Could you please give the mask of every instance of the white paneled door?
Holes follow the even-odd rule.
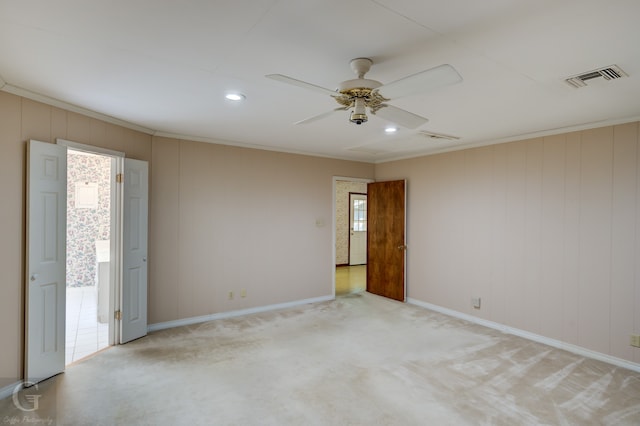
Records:
[[[27,233],[26,262],[25,381],[27,385],[34,384],[64,371],[65,364],[66,252],[67,174],[67,146],[34,141],[28,141],[27,179]],[[147,334],[147,282],[148,162],[123,158],[124,176],[122,190],[122,210],[117,212],[122,227],[120,232],[122,244],[116,250],[116,258],[120,259],[122,273],[118,275],[115,284],[119,289],[120,298],[116,307],[119,312],[119,343],[125,343]]]
[[[367,263],[367,194],[349,193],[350,203],[350,221],[349,256],[349,265],[362,265]]]
[[[147,334],[147,228],[148,206],[148,162],[130,159],[125,159],[124,166],[123,197],[123,245],[121,308],[121,320],[120,343],[124,343],[141,337]]]
[[[66,284],[66,222],[67,160],[66,147],[43,142],[29,141],[28,146],[27,175],[27,247],[26,266],[25,381],[27,385],[34,384],[64,371],[65,365],[65,318]]]

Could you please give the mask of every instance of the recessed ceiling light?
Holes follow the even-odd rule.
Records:
[[[390,134],[398,131],[398,128],[393,126],[389,126],[385,128],[385,132]]]
[[[225,97],[227,100],[236,101],[241,101],[245,99],[245,97],[243,94],[237,93],[229,93],[225,95]]]

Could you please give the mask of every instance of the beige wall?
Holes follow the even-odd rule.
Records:
[[[25,162],[26,142],[29,138],[51,143],[59,138],[124,152],[128,157],[150,161],[151,177],[150,193],[149,322],[154,323],[234,310],[332,295],[332,188],[334,175],[373,178],[374,166],[369,164],[158,138],[0,91],[0,196],[4,200],[0,205],[0,269],[3,275],[0,290],[0,340],[5,343],[0,350],[0,388],[21,378],[22,371],[24,320],[24,248]],[[228,291],[236,293],[233,301],[228,300]],[[246,298],[239,297],[242,289],[246,290]]]
[[[640,362],[640,349],[629,347],[629,334],[640,334],[640,158],[638,122],[622,125],[381,164],[376,167],[376,180],[408,178],[408,297],[635,362]],[[471,308],[470,297],[482,297],[481,310]]]
[[[153,158],[151,219],[149,321],[155,323],[324,296],[332,295],[332,207],[333,175],[373,178],[374,166],[369,164],[153,137]],[[234,292],[234,300],[228,300],[228,292]],[[239,297],[244,288],[247,297]]]
[[[128,157],[150,161],[151,177],[150,193],[149,322],[154,323],[234,310],[332,295],[332,188],[334,175],[373,178],[374,166],[369,164],[158,138],[0,91],[0,196],[4,200],[0,207],[0,269],[3,275],[0,290],[0,340],[5,343],[0,350],[0,388],[21,379],[22,371],[24,320],[24,241],[25,141],[31,139],[52,142],[59,138],[124,152]],[[228,291],[236,293],[233,302],[227,299]],[[239,297],[242,289],[246,290],[246,298]]]
[[[23,270],[24,266],[25,204],[25,182],[26,140],[33,139],[48,142],[55,142],[56,137],[124,152],[128,157],[146,160],[151,159],[151,136],[110,124],[91,118],[23,98],[0,91],[0,200],[0,287],[0,340],[3,344],[0,348],[0,388],[13,383],[22,376],[24,318],[24,287]]]
[[[385,179],[408,178],[408,296],[417,299],[640,363],[640,351],[628,346],[628,334],[640,332],[640,181],[637,123],[375,165],[154,137],[0,91],[0,272],[0,341],[0,387],[18,380],[22,375],[24,234],[25,140],[34,139],[51,142],[60,138],[126,152],[129,157],[151,161],[149,323],[155,323],[328,295],[332,294],[332,176]],[[482,297],[482,310],[476,311],[470,307],[470,297]],[[232,302],[227,297],[229,290],[236,294]],[[246,288],[247,298],[238,296]]]

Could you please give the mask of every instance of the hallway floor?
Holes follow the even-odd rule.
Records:
[[[366,265],[356,265],[354,266],[342,266],[336,267],[336,296],[366,291]]]
[[[101,324],[97,320],[97,298],[95,286],[88,286],[84,287],[67,287],[66,310],[66,348],[65,365],[68,365],[94,353],[108,346],[108,323]]]

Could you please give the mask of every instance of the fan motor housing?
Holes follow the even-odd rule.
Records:
[[[382,83],[377,81],[368,79],[361,78],[359,79],[354,79],[345,81],[339,84],[337,91],[342,93],[347,91],[360,88],[365,89],[374,89],[382,86]]]

